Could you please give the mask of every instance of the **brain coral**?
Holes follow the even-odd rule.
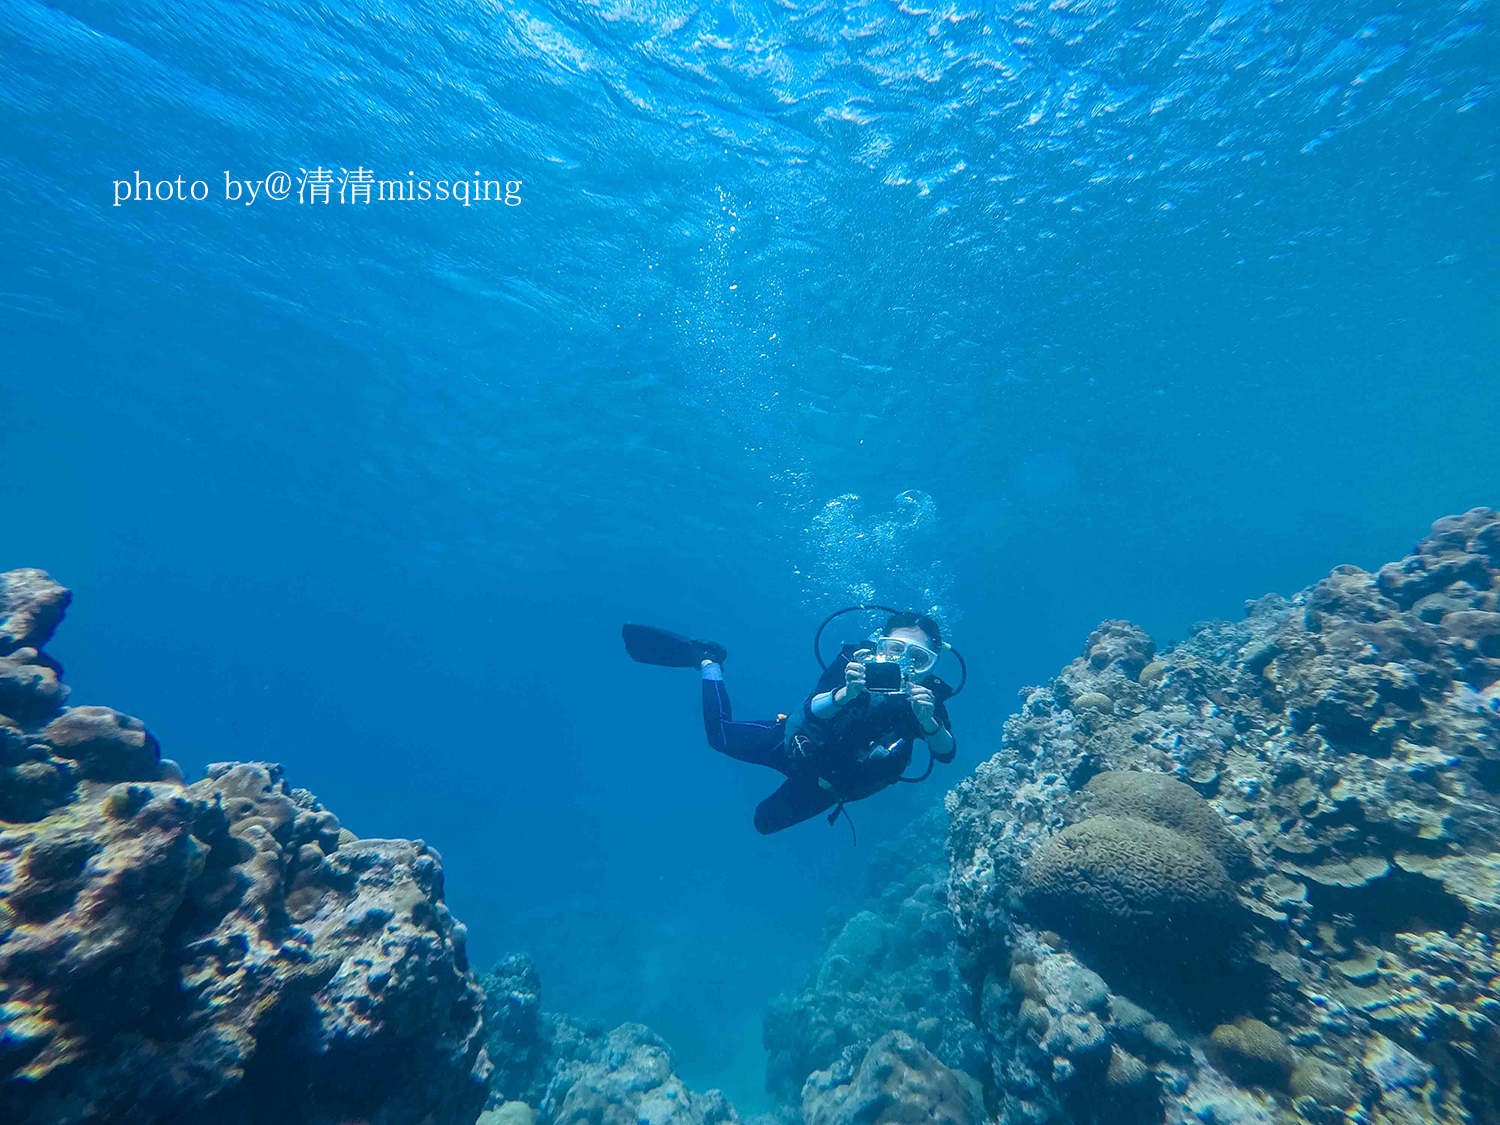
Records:
[[[1133,817],[1171,829],[1196,841],[1217,858],[1231,878],[1240,879],[1252,873],[1253,867],[1249,850],[1243,842],[1232,834],[1214,808],[1190,787],[1163,774],[1123,770],[1100,773],[1086,784],[1091,813]]]
[[[1248,1083],[1284,1087],[1296,1063],[1282,1033],[1259,1020],[1241,1016],[1232,1023],[1219,1025],[1212,1033],[1211,1040],[1218,1062],[1234,1076]]]
[[[1150,953],[1162,946],[1221,944],[1234,930],[1238,915],[1235,889],[1222,864],[1196,841],[1171,829],[1136,818],[1105,815],[1091,818],[1055,834],[1033,855],[1023,874],[1023,898],[1035,916],[1090,941]]]

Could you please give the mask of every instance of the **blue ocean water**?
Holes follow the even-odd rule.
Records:
[[[1269,590],[1291,593],[1336,565],[1398,558],[1436,516],[1495,500],[1500,131],[1494,2],[916,3],[56,3],[4,0],[0,22],[0,239],[5,473],[0,565],[44,567],[76,592],[72,622],[53,646],[80,701],[140,715],[191,773],[223,759],[279,760],[360,835],[424,837],[444,854],[449,899],[481,967],[515,947],[537,956],[548,1006],[605,1020],[642,1019],[674,1043],[685,1079],[760,1106],[762,1006],[805,972],[823,916],[859,891],[871,852],[992,751],[1017,689],[1056,672],[1101,618],[1130,617],[1164,642]],[[631,665],[618,644],[621,621],[647,621],[723,641],[738,714],[790,711],[816,678],[810,634],[826,611],[866,598],[934,610],[969,659],[973,680],[953,709],[960,759],[923,786],[898,787],[854,807],[861,842],[817,820],[778,836],[758,837],[749,817],[774,780],[704,746],[693,673]],[[297,200],[296,184],[315,168],[394,181],[516,182],[518,202]],[[201,183],[204,199],[136,199],[136,180]]]

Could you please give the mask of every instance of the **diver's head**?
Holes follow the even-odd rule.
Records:
[[[920,675],[930,671],[936,663],[943,646],[940,626],[928,616],[911,612],[895,613],[888,618],[874,642],[876,657],[901,661],[912,675]]]
[[[941,629],[935,621],[926,615],[913,612],[894,613],[889,617],[882,628],[882,636],[897,636],[922,645],[933,651],[941,650],[942,643]]]

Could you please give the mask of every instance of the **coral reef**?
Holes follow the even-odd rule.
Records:
[[[594,1058],[566,1063],[555,1073],[542,1107],[544,1117],[554,1125],[732,1125],[740,1120],[726,1097],[716,1089],[698,1095],[688,1090],[676,1073],[668,1045],[642,1025],[626,1023],[609,1032]]]
[[[994,1089],[1010,1120],[1089,1120],[1124,1121],[1149,1119],[1159,1104],[1159,1092],[1164,1082],[1180,1083],[1190,1052],[1171,1027],[1144,1008],[1109,989],[1103,978],[1062,947],[1062,938],[1049,931],[1019,933],[1006,974],[988,973],[980,1017],[989,1046]]]
[[[535,1112],[529,1104],[519,1101],[504,1101],[480,1114],[475,1125],[534,1125],[536,1118]]]
[[[640,1024],[626,1023],[607,1033],[600,1024],[580,1021],[541,1009],[541,981],[530,958],[511,954],[481,979],[486,995],[487,1050],[495,1062],[488,1107],[479,1125],[562,1125],[739,1125],[737,1113],[721,1091],[692,1092],[676,1073],[672,1055],[665,1041]]]
[[[1289,600],[1272,594],[1248,604],[1243,622],[1206,624],[1164,651],[1132,623],[1106,620],[1050,684],[1026,689],[996,754],[877,860],[869,893],[829,929],[821,959],[800,990],[773,1002],[765,1021],[769,1081],[784,1124],[971,1125],[1191,1125],[1500,1125],[1500,515],[1481,509],[1439,521],[1410,557],[1372,573],[1344,566]],[[465,961],[465,931],[443,904],[441,859],[420,841],[359,840],[274,764],[221,764],[190,786],[140,722],[103,707],[69,707],[61,669],[43,650],[70,597],[39,570],[0,575],[0,1118],[22,1122],[222,1120],[227,1125],[327,1125],[346,1120],[502,1125],[720,1125],[739,1121],[723,1094],[686,1089],[662,1040],[635,1023],[609,1031],[542,1011],[535,968],[523,957],[506,958],[480,985]]]
[[[421,841],[357,839],[307,791],[289,787],[276,764],[220,764],[190,786],[139,721],[100,707],[66,708],[60,667],[40,652],[70,596],[38,570],[0,576],[0,754],[0,1118],[18,1123],[219,1121],[226,1125],[373,1120],[469,1124],[482,1108],[489,1066],[482,1043],[482,994],[465,958],[465,931],[444,906],[441,858]]]
[[[541,984],[533,962],[521,955],[511,955],[498,963],[490,973],[481,976],[480,981],[485,997],[484,1013],[487,1051],[493,1068],[490,1078],[489,1107],[497,1110],[507,1101],[539,1106],[555,1066],[551,1056],[554,1037],[545,1025],[540,1002]]]
[[[818,965],[800,991],[775,998],[765,1017],[763,1040],[769,1054],[767,1088],[787,1105],[797,1102],[808,1074],[839,1064],[857,1067],[869,1046],[891,1030],[903,1031],[934,1052],[945,1065],[979,1078],[985,1066],[981,1037],[972,1019],[976,1005],[967,974],[957,962],[956,927],[947,907],[946,859],[943,846],[947,818],[940,807],[913,824],[893,846],[882,848],[871,869],[870,892],[853,915],[832,927]]]
[[[1088,639],[1084,653],[1047,686],[1024,690],[1022,711],[1007,722],[1001,751],[949,796],[949,903],[982,993],[981,1022],[991,1053],[991,1105],[1000,1121],[1500,1121],[1499,967],[1494,940],[1500,892],[1500,515],[1478,509],[1439,521],[1410,557],[1372,573],[1344,566],[1290,600],[1271,595],[1249,604],[1244,622],[1206,624],[1165,653],[1129,622],[1107,621]],[[1211,934],[1225,936],[1223,961],[1206,958]],[[1128,1104],[1118,1101],[1125,1080],[1144,1093]]]
[[[530,958],[516,953],[503,959],[479,980],[485,992],[485,1019],[488,1053],[494,1066],[490,1082],[489,1107],[500,1108],[505,1102],[524,1103],[539,1111],[554,1106],[558,1092],[565,1093],[582,1067],[597,1064],[603,1059],[607,1032],[603,1025],[544,1011],[541,1006],[541,981]]]
[[[985,1119],[981,1088],[975,1080],[944,1065],[935,1055],[902,1031],[889,1031],[870,1046],[857,1068],[851,1069],[847,1062],[809,1076],[802,1093],[803,1120],[808,1125],[980,1125]]]
[[[43,571],[36,569],[19,569],[0,574],[0,655],[7,655],[19,648],[41,649],[47,643],[70,603],[71,593],[55,582]]]

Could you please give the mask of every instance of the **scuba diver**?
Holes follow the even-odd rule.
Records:
[[[734,720],[723,677],[724,647],[648,626],[627,624],[622,631],[627,652],[637,662],[670,667],[698,667],[701,671],[703,716],[709,745],[734,759],[778,770],[787,780],[757,807],[753,823],[761,834],[775,833],[833,808],[827,822],[834,824],[847,802],[863,799],[899,781],[918,782],[929,776],[936,762],[950,763],[957,752],[944,702],[963,688],[967,673],[961,655],[942,639],[940,627],[928,616],[877,605],[859,605],[836,611],[824,620],[814,637],[814,652],[824,673],[797,713],[770,720]],[[818,645],[828,624],[841,615],[874,609],[890,614],[882,627],[862,643],[846,644],[832,663],[825,663]],[[957,657],[964,673],[957,689],[931,674],[943,650]],[[929,749],[929,766],[919,777],[904,776],[918,740]]]

